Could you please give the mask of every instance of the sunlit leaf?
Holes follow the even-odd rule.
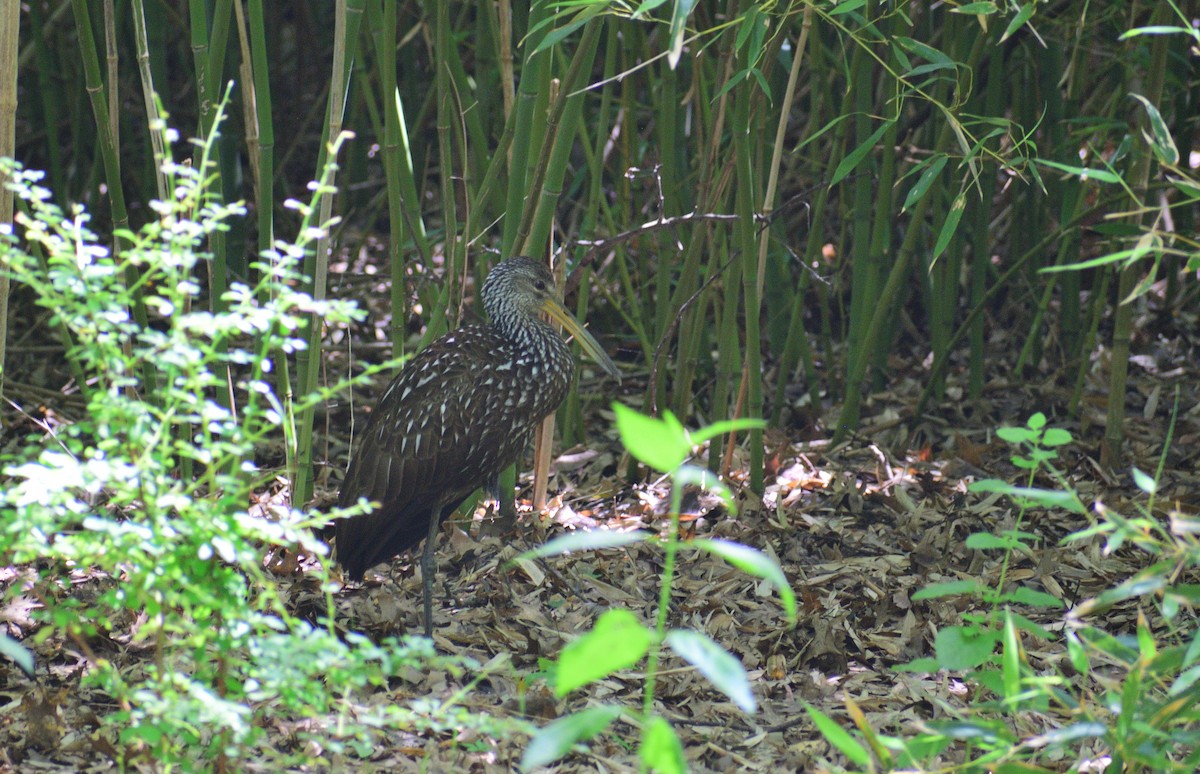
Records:
[[[686,431],[670,411],[665,412],[662,420],[644,415],[618,402],[613,402],[613,408],[622,442],[627,450],[640,461],[661,472],[670,472],[679,466],[692,451]]]
[[[649,769],[659,774],[682,774],[688,770],[682,745],[672,726],[665,718],[655,715],[650,720],[643,731],[639,754],[643,764]]]
[[[994,651],[999,635],[993,631],[961,626],[948,626],[939,630],[935,638],[934,645],[935,654],[938,662],[943,668],[958,671],[976,668],[987,661]]]
[[[525,552],[510,560],[510,564],[524,560],[554,556],[575,551],[596,550],[626,546],[653,539],[652,533],[642,531],[622,532],[600,529],[573,531],[553,539],[534,549]]]
[[[634,614],[624,609],[616,608],[601,614],[593,629],[564,647],[557,662],[555,688],[558,695],[563,696],[575,689],[607,676],[613,672],[633,666],[647,653],[651,640],[651,633],[638,620]]]
[[[520,765],[523,772],[552,763],[569,753],[575,744],[588,740],[608,727],[621,714],[617,707],[603,706],[594,706],[561,718],[541,729],[532,737],[523,754]]]
[[[690,630],[672,630],[665,638],[666,643],[676,654],[695,667],[719,690],[745,712],[752,713],[756,711],[756,702],[745,670],[741,662],[716,642],[703,633]]]
[[[711,539],[696,539],[689,544],[718,556],[743,571],[772,583],[778,588],[789,624],[794,625],[797,619],[797,610],[795,594],[778,564],[764,553],[750,547],[730,541]]]

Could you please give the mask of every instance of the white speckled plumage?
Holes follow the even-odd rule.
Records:
[[[537,315],[544,301],[557,295],[548,267],[527,258],[512,258],[495,266],[481,291],[490,323],[466,325],[438,340],[410,360],[384,392],[363,433],[357,453],[353,457],[339,495],[339,506],[349,506],[362,497],[381,504],[374,512],[336,522],[336,556],[351,579],[360,580],[367,569],[418,545],[427,535],[432,508],[442,502],[441,520],[447,518],[471,492],[485,484],[522,455],[537,424],[560,405],[569,391],[574,365],[569,347],[561,335]]]

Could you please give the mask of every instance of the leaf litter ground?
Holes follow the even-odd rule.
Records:
[[[975,578],[995,584],[1000,574],[1000,555],[965,549],[967,535],[1012,527],[1017,509],[1007,498],[967,493],[967,483],[986,476],[1021,482],[995,427],[1020,424],[1039,409],[1076,436],[1058,464],[1086,503],[1097,501],[1128,515],[1142,498],[1125,474],[1109,474],[1098,463],[1106,391],[1100,367],[1090,377],[1079,419],[1064,421],[1067,393],[1054,382],[992,381],[981,400],[965,400],[953,387],[938,407],[917,418],[910,410],[925,381],[920,367],[898,363],[893,389],[869,399],[863,429],[837,448],[819,439],[822,425],[810,420],[769,433],[769,486],[761,498],[740,489],[736,516],[694,491],[685,496],[684,534],[719,536],[754,546],[777,559],[800,598],[800,623],[788,629],[776,592],[706,553],[682,551],[669,625],[702,630],[739,658],[749,675],[760,705],[756,715],[745,715],[681,661],[664,660],[656,707],[680,733],[693,771],[836,770],[846,763],[819,735],[802,707],[807,701],[851,728],[846,699],[852,700],[878,732],[902,735],[981,699],[982,689],[953,675],[893,672],[895,666],[931,653],[934,634],[981,607],[956,597],[914,603],[912,594],[930,583]],[[588,445],[561,453],[551,480],[552,503],[539,515],[524,507],[517,531],[493,536],[487,508],[446,526],[439,542],[434,637],[441,652],[469,656],[484,666],[482,675],[434,670],[407,675],[372,699],[399,704],[420,697],[499,717],[524,716],[539,724],[599,702],[640,708],[643,674],[625,671],[564,699],[555,698],[539,670],[608,608],[626,607],[650,626],[657,611],[661,550],[645,544],[512,564],[515,555],[573,529],[662,529],[669,492],[663,479],[621,484],[614,471],[626,469],[609,411],[591,415]],[[110,770],[114,741],[99,733],[98,717],[114,709],[78,687],[89,660],[87,644],[50,638],[34,646],[36,601],[18,595],[0,614],[8,633],[36,649],[41,667],[37,683],[0,662],[0,769],[45,770]],[[1200,416],[1194,350],[1179,340],[1134,361],[1129,392],[1128,453],[1131,465],[1153,472],[1163,448],[1176,387],[1181,388],[1179,424],[1167,454],[1158,503],[1195,514]],[[1062,536],[1086,526],[1086,519],[1061,511],[1032,510],[1022,526],[1041,537],[1034,549],[1012,557],[1008,581],[1047,591],[1070,607],[1133,575],[1146,562],[1128,549],[1106,556],[1099,540],[1060,546]],[[437,734],[392,734],[363,760],[334,759],[331,767],[408,771],[510,771],[519,759],[525,742],[447,731]],[[363,586],[349,586],[336,596],[339,625],[375,638],[420,630],[420,574],[407,557],[373,570]],[[624,771],[636,768],[634,728],[618,725],[554,771]],[[323,610],[324,598],[306,574],[311,557],[268,557],[297,610]],[[117,630],[106,654],[134,677],[152,654]],[[1026,654],[1034,668],[1056,670],[1064,659],[1059,646],[1025,637]],[[334,436],[324,495],[332,501],[350,439]],[[1111,632],[1133,632],[1139,611],[1136,600],[1104,614]],[[109,581],[81,571],[71,580],[80,600],[94,598]],[[1026,714],[1019,733],[1032,734],[1064,725],[1064,716]],[[270,727],[280,750],[290,745],[295,728],[282,721]],[[1058,632],[1059,613],[1027,609],[1020,612]],[[0,584],[19,582],[18,568],[0,568]],[[735,458],[734,485],[745,475]]]

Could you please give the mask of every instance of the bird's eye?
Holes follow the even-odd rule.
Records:
[[[546,283],[541,279],[535,281],[534,285],[537,290],[542,291],[546,290]]]

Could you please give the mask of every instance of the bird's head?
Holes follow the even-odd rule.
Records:
[[[525,326],[538,319],[539,313],[545,313],[561,325],[579,341],[585,352],[611,376],[620,381],[620,372],[601,346],[564,306],[563,299],[550,270],[545,264],[527,257],[514,257],[497,264],[489,273],[482,289],[484,307],[492,321],[502,327],[510,325]]]

